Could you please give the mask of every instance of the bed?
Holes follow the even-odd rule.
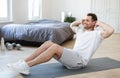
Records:
[[[17,40],[33,42],[38,42],[42,43],[46,41],[51,41],[56,43],[59,44],[63,43],[65,41],[73,38],[73,34],[74,34],[71,29],[70,27],[70,23],[62,22],[55,20],[47,19],[43,19],[41,20],[35,21],[24,24],[8,24],[2,27],[1,29],[1,33],[5,40],[6,41],[15,41]]]

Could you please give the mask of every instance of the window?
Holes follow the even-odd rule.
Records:
[[[12,17],[11,19],[12,14],[11,16],[12,12],[12,0],[0,0],[0,21],[11,21]]]
[[[42,0],[29,0],[29,15],[28,13],[29,17],[28,15],[29,19],[29,20],[33,20],[40,19],[42,16]]]

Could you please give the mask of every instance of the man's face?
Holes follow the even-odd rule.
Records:
[[[82,23],[85,29],[89,29],[94,28],[96,21],[92,21],[92,17],[91,16],[87,16],[86,19],[84,19]]]

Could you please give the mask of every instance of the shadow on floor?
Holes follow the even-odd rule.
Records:
[[[54,78],[59,77],[72,75],[84,73],[88,73],[93,72],[106,70],[120,68],[120,62],[110,58],[105,57],[103,58],[99,58],[93,59],[89,62],[87,67],[83,69],[71,70],[65,68],[62,64],[58,63],[43,64],[32,67],[30,71],[31,74],[27,76],[25,76],[23,75],[24,78]]]

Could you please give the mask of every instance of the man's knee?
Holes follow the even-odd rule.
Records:
[[[57,44],[50,41],[46,41],[45,44],[52,44],[51,47],[53,50],[57,51],[57,52],[62,50],[63,48],[63,47]]]
[[[60,46],[57,44],[53,44],[52,47],[56,49],[58,49]]]
[[[52,45],[52,47],[54,51],[58,56],[59,57],[60,57],[63,51],[63,47],[57,44],[53,44],[55,45]]]

